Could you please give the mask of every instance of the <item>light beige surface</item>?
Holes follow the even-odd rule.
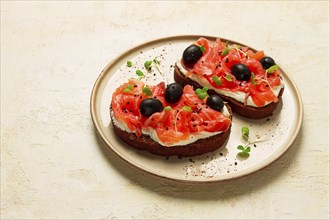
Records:
[[[166,2],[17,2],[1,1],[1,219],[127,219],[131,218],[156,219],[178,218],[233,219],[241,218],[284,219],[329,219],[329,1],[309,2]],[[238,180],[205,185],[181,184],[151,177],[138,171],[120,160],[102,144],[96,136],[89,112],[89,100],[93,84],[104,67],[119,54],[136,45],[152,39],[183,34],[201,34],[218,36],[235,40],[263,50],[274,58],[287,71],[297,84],[303,98],[305,115],[301,132],[292,148],[276,162],[260,172]]]

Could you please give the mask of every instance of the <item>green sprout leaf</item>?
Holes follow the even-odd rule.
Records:
[[[140,70],[136,70],[136,75],[140,76],[138,77],[143,77],[144,75],[142,71]]]
[[[187,106],[183,106],[182,109],[184,111],[188,112],[192,112],[192,111],[191,107]]]
[[[154,63],[158,65],[161,63],[157,60],[157,58],[156,56],[153,60]]]
[[[238,156],[242,157],[243,158],[247,158],[251,155],[250,154],[251,149],[249,145],[252,144],[249,141],[249,128],[247,127],[242,127],[241,130],[242,136],[244,140],[248,142],[246,145],[246,146],[241,145],[237,146],[237,148],[240,152],[239,151]]]
[[[152,62],[154,61],[147,60],[149,61],[145,61],[144,66],[148,71],[151,70]]]
[[[226,80],[230,82],[232,81],[232,79],[231,75],[227,74],[225,77]]]
[[[212,80],[216,83],[216,85],[220,86],[222,83],[221,79],[217,76],[212,76]]]
[[[195,91],[196,94],[198,94],[202,92],[203,92],[203,90],[199,88],[198,87]]]
[[[123,91],[125,93],[131,93],[133,86],[134,85],[130,85],[126,87]]]
[[[226,42],[226,46],[225,50],[222,51],[221,55],[224,56],[228,55],[229,52],[228,41]]]
[[[149,87],[144,87],[142,90],[142,92],[146,94],[146,96],[152,96],[152,92]]]
[[[244,146],[240,145],[238,146],[237,147],[238,150],[242,150],[243,151],[244,150]]]
[[[199,93],[198,95],[199,99],[204,100],[207,96],[209,94],[205,93]]]
[[[164,111],[168,111],[172,110],[171,106],[166,106],[164,109]]]
[[[241,145],[237,146],[237,149],[241,151],[237,154],[241,157],[242,157],[246,158],[250,156],[250,152],[251,148],[248,146],[245,147]]]
[[[275,65],[274,65],[270,67],[265,71],[269,74],[270,74],[274,73],[279,67],[276,63]]]
[[[206,49],[205,48],[203,45],[199,47],[201,48],[199,49],[203,52],[201,53],[204,53]]]
[[[250,146],[258,142],[264,141],[266,139],[262,138],[258,137],[258,138],[254,140],[250,140],[249,134],[249,128],[247,127],[242,127],[241,130],[242,138],[246,141],[246,145],[245,146],[241,145],[238,145],[237,148],[240,152],[237,155],[241,157],[246,158],[250,156],[251,147]]]
[[[242,127],[242,129],[241,130],[243,139],[247,141],[249,137],[249,128],[247,127]]]
[[[128,60],[127,63],[127,67],[132,67],[133,64],[132,61]]]
[[[243,151],[242,151],[238,153],[239,156],[244,158],[248,158],[250,155],[250,153]]]
[[[207,92],[208,88],[206,87],[201,88],[203,89],[198,88],[195,90],[195,94],[199,97],[199,99],[203,100],[204,99],[208,96]]]
[[[152,62],[155,64],[156,65],[154,65],[160,74],[164,77],[164,73],[161,69],[160,65],[160,61],[158,61],[157,57],[155,57]],[[151,69],[152,64],[150,67]]]

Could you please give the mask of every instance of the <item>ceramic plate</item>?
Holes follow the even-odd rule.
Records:
[[[303,109],[300,95],[294,83],[288,74],[281,68],[285,85],[283,97],[272,117],[260,120],[250,120],[234,115],[230,138],[223,147],[213,152],[194,157],[180,158],[176,156],[168,157],[157,156],[144,151],[136,150],[117,138],[112,127],[109,112],[109,107],[113,90],[130,78],[137,78],[135,71],[139,69],[145,72],[146,77],[140,80],[153,85],[161,81],[174,82],[173,76],[174,64],[181,55],[184,49],[201,36],[188,36],[178,36],[159,39],[142,44],[127,51],[112,61],[102,72],[96,81],[91,96],[91,115],[97,132],[106,145],[118,156],[130,164],[146,172],[157,176],[174,180],[192,182],[210,182],[226,180],[244,176],[260,170],[273,162],[286,152],[297,136],[301,126],[303,114]],[[241,126],[246,126],[250,128],[250,135],[251,139],[262,137],[266,140],[252,145],[249,159],[243,159],[237,156],[237,146],[244,143],[241,137]],[[144,68],[144,62],[156,58],[160,63],[160,72],[155,67],[148,73]],[[133,67],[127,67],[127,60],[132,61]],[[212,41],[215,37],[208,37]],[[229,43],[238,43],[229,40]]]

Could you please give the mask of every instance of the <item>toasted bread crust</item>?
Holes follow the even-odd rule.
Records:
[[[164,156],[171,156],[176,155],[180,157],[187,157],[201,155],[208,152],[211,152],[221,147],[227,140],[230,134],[231,126],[229,127],[227,131],[207,138],[201,139],[187,145],[173,146],[169,147],[161,145],[157,142],[153,140],[150,136],[144,134],[140,137],[138,137],[133,133],[129,133],[121,129],[115,125],[113,118],[113,112],[110,107],[110,112],[112,124],[115,132],[117,136],[121,138],[126,143],[140,150],[145,150],[157,155]],[[229,106],[227,106],[230,115],[232,115],[232,112]]]
[[[217,94],[221,96],[224,101],[228,102],[233,112],[241,116],[251,119],[260,119],[268,117],[272,115],[274,110],[275,110],[279,102],[273,102],[265,106],[261,107],[255,107],[243,105],[245,104],[232,98]],[[196,82],[184,76],[176,65],[175,64],[174,71],[174,79],[175,81],[183,86],[188,84],[193,85],[194,89],[203,87]],[[278,96],[279,100],[280,99],[283,93],[284,89],[285,88],[282,88]],[[207,91],[211,94],[215,94],[216,92],[215,91],[211,89]]]

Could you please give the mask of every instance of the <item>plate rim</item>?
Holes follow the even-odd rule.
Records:
[[[195,180],[171,177],[169,176],[165,176],[147,169],[129,160],[119,152],[115,148],[108,140],[102,131],[101,124],[97,119],[97,94],[103,80],[110,68],[123,57],[140,48],[143,48],[148,46],[166,41],[182,40],[187,39],[196,39],[203,37],[212,40],[217,38],[244,46],[248,46],[252,50],[256,51],[256,49],[240,42],[219,37],[206,35],[176,35],[172,36],[164,37],[151,40],[136,45],[128,49],[117,56],[108,63],[101,72],[94,83],[90,97],[90,112],[94,127],[98,136],[107,147],[117,156],[126,163],[139,170],[160,178],[188,183],[208,183],[221,182],[245,177],[262,170],[272,164],[285,154],[285,153],[294,143],[301,129],[303,118],[303,114],[304,112],[302,99],[298,88],[292,78],[283,68],[280,64],[278,64],[281,71],[289,81],[294,91],[294,95],[297,97],[297,104],[298,112],[297,125],[293,132],[292,137],[285,146],[280,148],[280,151],[270,159],[262,161],[259,166],[254,166],[238,173],[226,175],[226,178],[221,178],[213,179],[213,178],[202,180],[197,179]]]

